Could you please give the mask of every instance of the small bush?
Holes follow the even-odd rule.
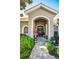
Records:
[[[29,57],[33,48],[35,43],[34,44],[34,39],[29,36],[28,36],[24,34],[20,34],[20,59],[29,59]]]
[[[58,48],[54,45],[50,43],[52,42],[48,41],[47,40],[46,44],[45,44],[49,52],[49,54],[54,56],[58,58],[59,56],[59,48]]]

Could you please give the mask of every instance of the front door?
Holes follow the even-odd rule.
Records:
[[[38,26],[37,29],[38,31],[38,35],[39,37],[43,37],[44,33],[44,26]]]

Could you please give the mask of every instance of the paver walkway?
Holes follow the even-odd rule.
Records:
[[[46,39],[42,37],[39,37],[36,44],[35,43],[35,47],[34,47],[30,56],[30,59],[58,59],[56,58],[53,56],[52,56],[49,54],[47,49],[44,44],[45,44]]]

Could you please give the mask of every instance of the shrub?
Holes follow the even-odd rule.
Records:
[[[51,43],[55,45],[56,46],[60,45],[59,44],[59,36],[57,35],[55,35],[50,38]]]
[[[34,46],[34,39],[29,36],[28,36],[24,34],[20,34],[20,59],[29,59],[29,57]]]
[[[55,37],[53,35],[50,39],[50,41],[55,40]]]
[[[51,44],[50,40],[49,42],[48,40],[45,44],[49,52],[49,54],[54,56],[58,58],[59,56],[59,47],[58,49],[55,45]]]
[[[59,36],[57,35],[53,35],[55,36],[52,36],[50,40],[52,41],[53,40],[59,40]]]

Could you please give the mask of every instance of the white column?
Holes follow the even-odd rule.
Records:
[[[46,36],[47,34],[47,23],[46,25]]]
[[[33,21],[32,19],[30,26],[31,24],[31,36],[33,39]]]
[[[48,33],[49,31],[48,35],[48,39],[50,39],[50,20],[48,20]]]

